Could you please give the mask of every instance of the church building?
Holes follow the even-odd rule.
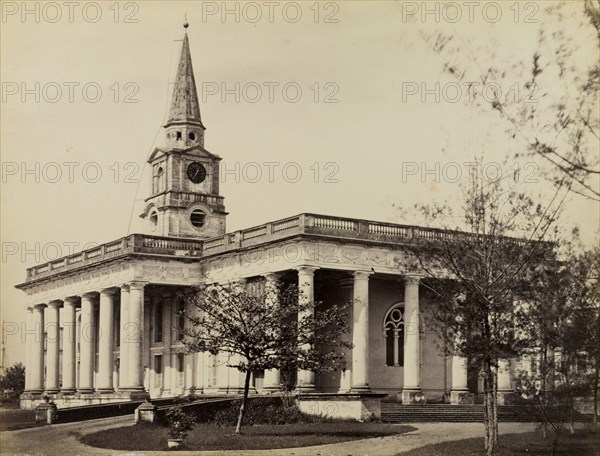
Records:
[[[84,251],[29,268],[24,282],[16,286],[25,293],[28,314],[26,336],[26,389],[21,398],[21,408],[32,408],[47,395],[60,407],[196,394],[238,394],[243,387],[243,374],[227,365],[232,363],[227,354],[185,353],[180,330],[187,322],[180,314],[185,305],[180,292],[204,280],[221,282],[265,280],[296,284],[309,298],[327,303],[352,302],[349,337],[353,345],[344,371],[320,373],[298,371],[296,390],[315,397],[350,398],[378,396],[408,403],[448,400],[453,403],[471,403],[478,388],[479,377],[462,357],[445,355],[439,347],[440,339],[426,322],[433,303],[420,282],[423,278],[409,266],[408,252],[402,246],[418,238],[434,239],[448,234],[436,229],[308,213],[302,213],[233,232],[226,231],[227,212],[219,186],[220,157],[205,148],[205,134],[186,29],[176,75],[168,119],[164,126],[165,146],[156,148],[148,158],[152,182],[142,215],[148,231],[127,236]],[[279,391],[280,377],[278,370],[269,370],[252,378],[252,392],[266,394]],[[511,391],[510,367],[507,362],[500,369],[499,390]]]

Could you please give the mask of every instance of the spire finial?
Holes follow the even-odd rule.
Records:
[[[185,12],[184,17],[184,22],[183,26],[186,30],[189,26],[189,23],[187,21],[187,12]]]

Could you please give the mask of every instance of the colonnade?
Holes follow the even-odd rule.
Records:
[[[33,394],[54,394],[60,392],[64,394],[83,393],[113,393],[116,387],[123,391],[143,391],[142,340],[144,296],[144,282],[130,282],[119,286],[62,298],[28,307],[27,327],[26,392]],[[121,325],[119,345],[119,385],[113,385],[114,322],[115,296],[120,292],[120,319]],[[59,385],[59,357],[62,338],[62,385]],[[78,383],[76,378],[77,368],[77,328],[79,328],[79,374]],[[98,349],[97,377],[94,383],[96,345]],[[99,321],[96,322],[95,306],[99,307]],[[77,325],[77,309],[79,305],[81,321]],[[63,308],[61,322],[59,316],[59,308]]]
[[[119,391],[133,392],[148,389],[150,385],[144,385],[143,340],[144,318],[144,282],[134,281],[119,286],[62,298],[28,308],[28,326],[33,337],[27,348],[26,392],[51,394],[96,393],[104,394]],[[350,385],[350,392],[361,393],[370,391],[369,370],[369,281],[372,271],[353,271],[352,343]],[[403,403],[418,402],[421,391],[420,367],[421,363],[420,337],[419,276],[404,276],[404,336]],[[452,398],[468,394],[466,359],[454,355],[452,359]],[[315,266],[301,266],[296,268],[298,275],[299,298],[311,302],[314,298]],[[119,371],[119,385],[113,384],[114,325],[115,298],[120,293]],[[297,389],[308,392],[316,391],[315,372],[300,370],[297,376]],[[280,373],[276,368],[264,372],[263,391],[277,391],[280,387]],[[511,391],[509,367],[505,361],[499,370],[499,391]],[[79,379],[76,383],[77,307],[80,307],[79,341]],[[60,327],[62,327],[62,385],[59,385],[59,349]],[[264,274],[267,286],[274,286],[279,278],[276,273]],[[186,356],[185,365],[186,376],[198,368],[188,363],[196,361]],[[170,369],[173,361],[169,345],[165,358]],[[61,322],[59,316],[59,308],[63,308]],[[96,365],[98,374],[93,378]],[[47,345],[44,351],[44,337]],[[99,355],[96,361],[96,347]],[[166,318],[170,321],[171,313]]]

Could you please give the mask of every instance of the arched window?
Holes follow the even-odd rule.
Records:
[[[384,336],[386,340],[386,366],[403,366],[404,356],[404,321],[403,317],[404,303],[399,303],[392,306],[385,315],[384,322]]]
[[[165,175],[163,167],[157,164],[154,169],[153,182],[153,193],[162,193],[165,189]]]

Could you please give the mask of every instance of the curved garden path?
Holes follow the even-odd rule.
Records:
[[[430,444],[483,436],[483,425],[479,423],[411,423],[418,430],[403,434],[310,447],[268,450],[187,452],[183,451],[174,452],[158,451],[128,452],[95,448],[80,443],[78,437],[101,430],[124,426],[132,423],[132,416],[123,416],[73,423],[68,423],[22,430],[0,432],[0,454],[29,454],[53,456],[90,455],[157,455],[176,454],[180,456],[188,456],[200,454],[207,456],[227,455],[232,456],[236,455],[303,456],[365,456],[389,456]],[[535,424],[515,423],[500,423],[500,434],[534,431]]]

